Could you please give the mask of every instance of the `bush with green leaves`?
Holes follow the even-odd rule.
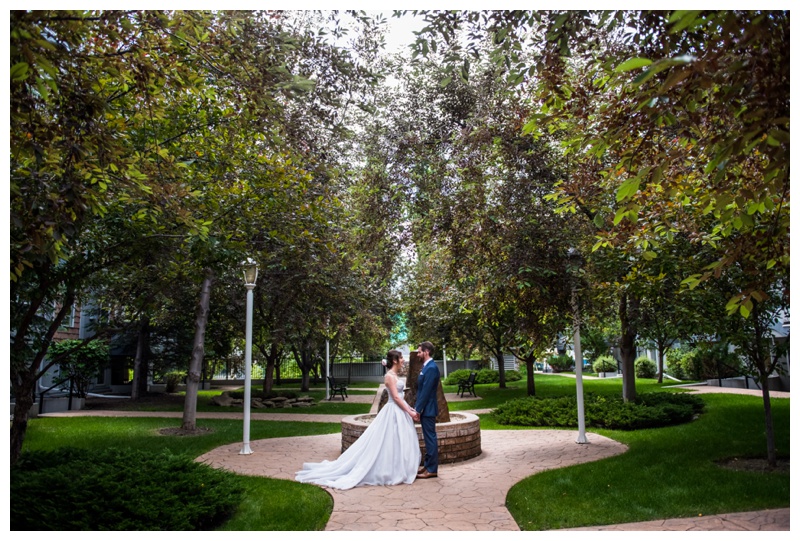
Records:
[[[592,367],[595,373],[616,372],[618,367],[616,361],[613,357],[609,356],[601,356],[593,363]]]
[[[443,382],[443,384],[448,385],[457,385],[466,382],[471,374],[472,370],[466,369],[460,369],[449,373],[447,377]]]
[[[499,371],[485,368],[478,371],[476,376],[475,383],[478,384],[484,384],[499,383]]]
[[[550,366],[553,372],[561,372],[570,370],[574,364],[573,358],[565,354],[559,355],[554,355],[548,358],[547,362]]]
[[[585,395],[584,403],[585,421],[587,427],[628,430],[663,427],[687,422],[703,411],[704,403],[700,397],[677,393],[642,393],[635,401],[625,402],[621,397],[590,394]],[[550,427],[577,427],[577,399],[573,396],[548,398],[526,397],[508,401],[493,410],[492,415],[499,424],[508,425]]]
[[[505,378],[507,382],[520,381],[523,377],[521,372],[516,370],[506,370],[505,373]]]
[[[187,371],[171,371],[164,374],[164,380],[166,384],[166,389],[165,389],[167,393],[172,393],[176,392],[178,385],[184,382],[184,381],[187,376]]]
[[[693,354],[691,348],[681,347],[668,349],[665,356],[665,372],[677,379],[682,380],[688,379],[687,373],[684,369],[685,362],[685,357]]]
[[[130,531],[153,530],[180,531],[214,529],[230,517],[241,502],[244,493],[238,477],[197,462],[186,456],[164,452],[158,453],[120,449],[91,450],[64,447],[54,451],[24,453],[11,468],[10,483],[10,516],[11,530],[50,530],[73,531],[123,530]]]
[[[652,379],[656,377],[657,369],[655,362],[646,357],[638,357],[635,361],[634,365],[636,377],[639,378],[643,378]]]
[[[701,381],[707,379],[735,377],[743,374],[743,364],[739,356],[732,352],[729,353],[727,344],[719,343],[701,343],[691,348],[687,347],[673,348],[666,353],[666,369],[669,374],[678,379],[685,379]]]

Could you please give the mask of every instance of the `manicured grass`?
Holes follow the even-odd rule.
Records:
[[[240,476],[245,488],[243,502],[233,517],[218,530],[227,531],[261,531],[265,530],[278,531],[315,531],[324,529],[330,517],[333,507],[333,500],[329,493],[315,486],[290,481],[246,476]]]
[[[301,393],[296,389],[298,396],[309,396],[315,399],[315,405],[308,408],[285,408],[251,409],[251,412],[301,414],[320,414],[353,415],[367,413],[372,405],[368,403],[357,403],[346,400],[342,401],[338,396],[332,400],[325,399],[325,389]],[[153,402],[144,401],[136,402],[126,399],[120,399],[111,403],[104,404],[102,408],[124,411],[171,411],[176,412],[183,411],[185,393],[177,393],[170,395],[172,401],[160,400]],[[220,395],[222,390],[199,390],[196,411],[201,412],[236,412],[240,413],[244,410],[240,406],[221,407],[211,403],[212,397]],[[356,391],[350,392],[348,389],[348,395],[360,394],[373,396],[375,392],[365,391]]]
[[[30,420],[23,450],[50,450],[64,446],[91,448],[119,447],[157,451],[167,449],[174,453],[180,453],[195,457],[222,445],[241,441],[243,425],[241,420],[198,419],[197,424],[200,428],[211,428],[210,432],[195,436],[164,436],[157,432],[161,428],[181,426],[181,419],[108,417],[68,417],[64,418],[39,418]],[[280,421],[251,421],[250,433],[251,440],[270,438],[336,433],[342,431],[339,423],[286,422]]]
[[[449,411],[459,411],[476,409],[493,408],[509,400],[527,396],[527,384],[524,379],[516,382],[506,382],[506,389],[500,389],[496,383],[479,385],[475,386],[478,399],[448,403]],[[554,375],[536,374],[535,379],[536,397],[548,397],[574,395],[576,387],[576,380],[571,377]],[[621,396],[621,378],[583,378],[583,392]],[[665,387],[669,387],[673,383],[658,384],[656,380],[640,379],[637,383],[637,392],[648,392],[660,390]],[[444,386],[445,393],[453,393],[457,391],[457,386]]]

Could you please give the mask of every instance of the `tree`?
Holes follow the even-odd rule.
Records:
[[[558,132],[571,174],[564,177],[553,196],[565,212],[581,211],[598,227],[593,250],[612,249],[635,261],[657,257],[658,247],[682,233],[695,244],[713,247],[717,256],[704,270],[684,279],[684,284],[695,288],[700,281],[720,276],[731,265],[745,265],[750,280],[728,300],[728,310],[746,317],[756,302],[763,302],[768,294],[784,294],[772,288],[788,267],[788,12],[705,12],[561,12],[490,11],[486,12],[424,12],[428,26],[417,41],[418,54],[447,47],[460,48],[459,28],[469,28],[466,50],[473,55],[481,54],[483,44],[490,43],[490,56],[514,84],[535,87],[534,98],[543,106],[531,115],[524,131],[538,137]],[[620,293],[619,304],[623,358],[635,351],[635,326],[640,302],[634,290]],[[470,77],[457,54],[450,61],[451,74]],[[626,397],[636,391],[626,383]]]
[[[12,461],[20,452],[34,383],[49,366],[42,363],[54,331],[94,274],[136,259],[145,240],[175,238],[175,251],[197,273],[236,261],[246,245],[265,250],[275,243],[292,244],[296,235],[308,235],[308,224],[324,221],[322,210],[332,199],[311,199],[307,180],[312,170],[323,184],[332,165],[320,157],[320,144],[287,129],[304,125],[296,120],[316,118],[299,112],[328,113],[338,105],[337,88],[326,89],[317,102],[325,108],[309,109],[291,101],[316,87],[307,74],[320,73],[341,79],[353,71],[345,56],[309,33],[299,36],[278,13],[204,12],[37,12],[12,13],[11,117],[12,121],[11,167],[12,375],[12,383],[17,405],[12,431]],[[259,185],[265,194],[249,207],[281,216],[286,228],[260,230],[253,236],[236,235],[239,227],[264,215],[234,214],[250,198],[250,185]],[[49,323],[40,314],[58,304],[62,308]],[[305,196],[304,204],[294,207],[296,193]],[[179,275],[173,265],[168,275]]]

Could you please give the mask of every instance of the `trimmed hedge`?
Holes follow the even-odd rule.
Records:
[[[646,393],[641,395],[633,402],[624,402],[621,397],[611,397],[589,393],[584,398],[584,407],[585,421],[587,427],[627,430],[662,427],[688,422],[703,411],[704,403],[700,397],[676,393]],[[577,427],[577,400],[575,396],[550,398],[526,397],[509,401],[495,408],[492,413],[499,424],[507,425],[553,427]]]
[[[188,457],[167,452],[155,453],[118,449],[90,450],[65,447],[55,451],[23,453],[10,472],[10,516],[11,530],[92,530],[138,531],[145,530],[180,531],[214,529],[228,519],[242,500],[243,490],[236,476],[194,461]]]
[[[457,385],[467,381],[472,370],[466,369],[460,369],[449,373],[447,377],[443,382],[443,384],[448,385]]]
[[[476,371],[476,375],[475,384],[490,384],[499,382],[499,371],[486,368]],[[448,376],[442,383],[446,385],[456,385],[467,381],[472,370],[465,369],[462,369],[451,372]],[[518,381],[522,379],[521,372],[514,370],[505,370],[505,377],[507,382]]]

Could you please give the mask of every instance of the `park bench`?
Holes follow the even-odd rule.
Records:
[[[347,386],[341,382],[337,384],[335,379],[332,375],[327,377],[329,383],[331,395],[330,394],[329,400],[332,400],[338,393],[340,397],[341,395],[343,402],[347,396]]]
[[[460,397],[464,398],[463,397],[464,392],[469,392],[473,396],[477,396],[475,392],[474,386],[476,377],[476,372],[472,371],[466,381],[459,382],[458,386],[457,393],[460,393]]]

